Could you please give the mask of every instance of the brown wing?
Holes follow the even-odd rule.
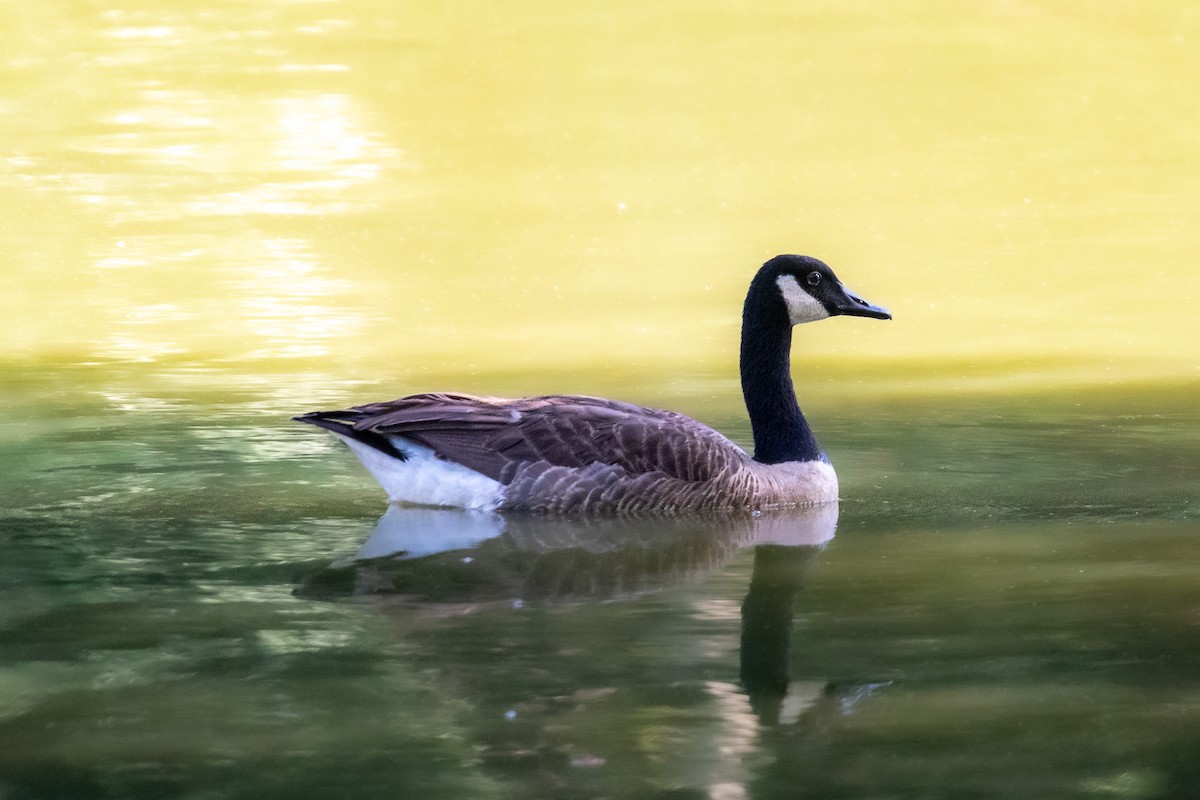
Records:
[[[657,473],[687,481],[706,481],[749,456],[727,438],[707,426],[681,414],[644,408],[620,402],[580,396],[548,396],[509,400],[450,394],[424,394],[322,415],[351,425],[357,433],[394,436],[428,447],[440,456],[507,483],[518,465],[535,461],[567,468],[584,468],[596,464],[615,465],[630,475]]]

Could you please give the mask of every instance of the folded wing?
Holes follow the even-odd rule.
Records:
[[[616,467],[630,477],[651,473],[686,482],[705,482],[749,459],[743,450],[720,433],[684,415],[640,407],[620,402],[580,396],[549,396],[507,400],[455,394],[422,394],[345,410],[305,415],[302,420],[335,430],[403,458],[401,440],[424,446],[445,458],[507,484],[523,466],[535,463],[571,469],[584,469],[598,464]]]

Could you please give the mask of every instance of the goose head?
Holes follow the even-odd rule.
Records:
[[[780,255],[765,263],[754,282],[761,287],[773,287],[792,326],[838,315],[856,316],[887,320],[892,318],[890,312],[884,308],[871,304],[848,290],[837,277],[829,266],[815,258],[798,255]]]

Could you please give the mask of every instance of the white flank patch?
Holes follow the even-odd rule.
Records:
[[[387,493],[390,502],[493,511],[503,499],[504,488],[501,483],[457,463],[438,458],[432,450],[398,438],[390,439],[395,448],[405,454],[407,460],[401,461],[369,446],[339,434],[335,434],[345,442]]]
[[[795,277],[791,275],[780,275],[776,281],[788,310],[791,323],[795,325],[827,318],[831,315],[822,304],[801,287]]]

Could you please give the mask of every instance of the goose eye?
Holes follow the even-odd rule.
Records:
[[[806,278],[806,282],[811,286],[816,286],[820,283],[822,275],[818,272],[814,271],[808,274]]]

